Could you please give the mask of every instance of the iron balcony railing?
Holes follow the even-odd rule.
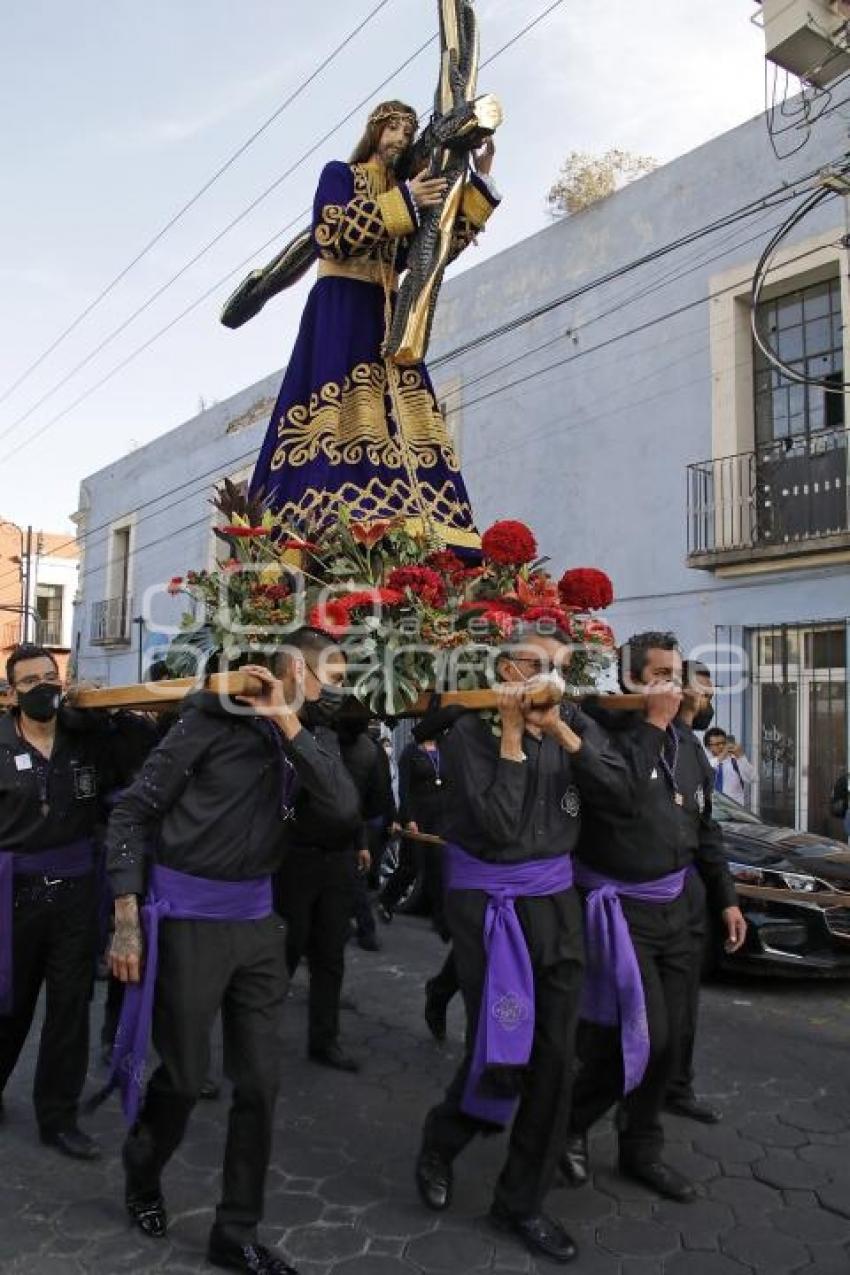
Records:
[[[131,599],[127,597],[118,597],[97,602],[92,605],[90,635],[91,645],[129,644],[131,635],[131,616],[132,612]]]
[[[850,533],[850,509],[848,473],[850,431],[842,429],[789,437],[747,452],[688,465],[687,475],[687,541],[689,558],[705,555],[741,555],[742,551],[766,552],[817,547],[815,542]]]

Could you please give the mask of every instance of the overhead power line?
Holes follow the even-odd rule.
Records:
[[[129,316],[22,414],[8,424],[0,433],[0,439],[5,438],[28,419],[41,405],[79,372],[144,312],[184,274],[204,256],[235,226],[301,165],[373,97],[410,64],[428,47],[436,41],[436,36],[431,36],[315,143],[291,166],[233,219],[211,240],[148,298]],[[150,338],[48,421],[27,439],[10,451],[4,459],[11,458],[45,433],[106,383],[217,290],[255,257],[300,220],[306,214],[301,214],[226,275]],[[480,65],[482,69],[489,65],[519,41],[562,4],[565,0],[555,0],[526,24]]]

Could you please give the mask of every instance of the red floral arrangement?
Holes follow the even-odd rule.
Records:
[[[507,566],[520,566],[533,561],[537,556],[537,544],[534,535],[528,526],[522,522],[511,520],[502,520],[494,523],[482,536],[481,544],[484,557],[497,564]]]
[[[558,584],[558,591],[563,605],[582,611],[605,609],[615,600],[611,579],[603,572],[594,568],[576,568],[565,571]]]
[[[385,584],[391,589],[401,591],[408,589],[418,598],[427,605],[439,608],[446,602],[446,589],[444,581],[433,568],[424,566],[403,566],[395,568],[389,575]]]

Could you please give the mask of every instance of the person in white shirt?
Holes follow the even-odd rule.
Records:
[[[743,752],[741,745],[721,728],[713,727],[705,732],[703,742],[710,761],[715,771],[715,790],[723,793],[742,805],[746,804],[748,790],[756,775],[755,769]]]

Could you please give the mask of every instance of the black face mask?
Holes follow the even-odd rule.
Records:
[[[27,692],[18,692],[18,704],[23,714],[32,720],[39,722],[49,722],[57,715],[61,692],[57,686],[46,683],[40,683]]]
[[[343,688],[336,686],[322,685],[318,699],[314,701],[305,701],[302,709],[301,716],[308,726],[322,725],[330,727],[335,723],[348,696],[347,692]]]
[[[694,716],[692,726],[695,731],[705,731],[711,724],[714,719],[714,709],[713,704],[698,711]]]

